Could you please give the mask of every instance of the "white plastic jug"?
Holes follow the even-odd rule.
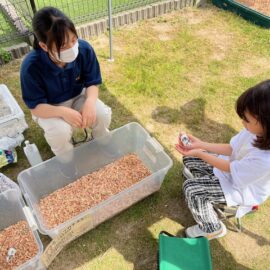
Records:
[[[27,139],[25,142],[24,152],[31,166],[37,165],[43,161],[40,154],[38,149],[36,145],[34,143],[32,144],[31,145]]]

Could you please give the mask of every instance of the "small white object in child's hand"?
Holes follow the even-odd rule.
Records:
[[[182,142],[184,146],[190,146],[191,144],[191,142],[189,138],[186,134],[183,134],[179,136],[181,141]]]

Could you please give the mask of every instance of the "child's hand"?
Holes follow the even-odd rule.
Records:
[[[190,134],[186,135],[188,136],[191,142],[191,147],[189,148],[193,149],[202,148],[202,146],[203,142],[198,138]]]
[[[184,156],[195,156],[195,157],[204,150],[200,149],[191,149],[186,147],[179,144],[177,144],[176,143],[175,148],[178,152]]]
[[[187,134],[188,138],[189,138],[190,144],[186,145],[184,145],[180,138],[182,137],[180,136],[186,133],[180,131],[178,139],[178,144],[183,148],[187,150],[190,149],[195,149],[202,148],[202,146],[203,142],[201,140],[190,134]]]

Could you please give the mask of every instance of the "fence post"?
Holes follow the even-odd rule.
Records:
[[[109,27],[109,38],[110,54],[110,58],[108,60],[109,62],[113,62],[114,61],[113,57],[112,46],[113,45],[112,42],[112,0],[108,0],[108,11],[109,21],[108,19]]]
[[[33,12],[33,14],[35,14],[37,10],[36,7],[35,0],[30,0],[31,7]]]

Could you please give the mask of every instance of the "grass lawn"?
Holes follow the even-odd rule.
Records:
[[[108,63],[108,37],[104,35],[90,41],[96,50],[101,65],[104,81],[100,93],[101,99],[111,106],[113,111],[112,129],[123,125],[131,121],[138,121],[154,136],[159,140],[174,161],[174,165],[166,177],[160,191],[147,198],[110,220],[102,224],[73,242],[61,252],[52,264],[50,269],[129,270],[156,270],[157,238],[162,229],[182,237],[184,228],[194,224],[180,191],[182,182],[181,172],[182,166],[181,157],[174,149],[179,130],[182,129],[206,140],[214,142],[228,142],[230,138],[243,127],[234,110],[234,103],[241,92],[259,82],[270,77],[270,68],[269,31],[253,25],[230,13],[219,10],[210,5],[201,9],[187,9],[171,13],[164,16],[122,28],[114,32],[114,63]],[[210,242],[214,269],[221,270],[247,270],[251,269],[262,270],[269,269],[270,261],[270,241],[269,218],[270,203],[268,200],[257,213],[243,218],[244,231],[240,234],[230,230],[226,237]],[[30,128],[24,133],[26,138],[37,144],[44,160],[52,156],[40,130],[31,120],[29,112],[23,104],[20,95],[19,72],[20,61],[14,61],[0,69],[0,81],[8,86],[25,111]],[[17,174],[29,165],[18,147],[19,162],[0,170],[16,181]],[[45,244],[49,242],[48,237],[41,237]]]

